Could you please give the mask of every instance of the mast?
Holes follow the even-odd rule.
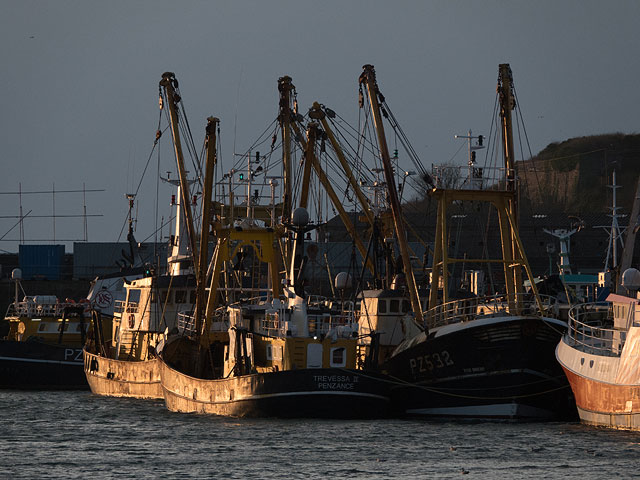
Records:
[[[618,264],[618,256],[617,245],[619,240],[622,242],[621,238],[622,236],[618,221],[619,216],[617,212],[621,209],[617,205],[617,191],[620,187],[616,182],[616,171],[614,168],[612,175],[612,185],[608,185],[612,190],[612,201],[611,214],[610,216],[612,220],[609,232],[609,239],[604,269],[606,272],[609,268],[609,259],[612,258],[612,269],[616,271]],[[624,243],[622,243],[623,253],[624,251]]]
[[[295,134],[303,150],[309,154],[305,156],[305,164],[304,168],[305,172],[312,167],[315,171],[318,178],[339,215],[347,231],[353,240],[363,259],[367,259],[366,265],[371,272],[375,275],[375,266],[371,259],[367,257],[367,249],[362,243],[356,229],[343,206],[339,197],[333,188],[326,174],[322,169],[313,149],[309,147],[302,136],[299,128],[294,121],[291,125]],[[301,206],[306,207],[306,201],[301,200]],[[305,173],[305,179],[309,177],[310,173]],[[304,195],[300,197],[304,199]]]
[[[506,189],[511,191],[515,191],[515,172],[514,151],[512,127],[512,117],[511,112],[515,105],[515,98],[513,92],[513,79],[511,70],[509,64],[499,64],[499,71],[498,84],[497,88],[499,97],[503,144],[503,151],[505,163]]]
[[[382,159],[392,212],[395,230],[403,263],[406,282],[408,286],[412,308],[417,322],[421,327],[424,323],[414,275],[410,260],[402,215],[401,206],[399,201],[389,153],[383,126],[378,97],[384,98],[378,89],[373,65],[364,65],[364,70],[359,79],[360,85],[366,85],[371,109],[378,138],[378,142]]]
[[[283,221],[289,221],[291,216],[292,206],[292,185],[293,181],[292,174],[291,141],[291,117],[292,113],[291,106],[291,92],[294,88],[291,77],[284,76],[278,79],[278,89],[280,93],[279,115],[279,119],[281,127],[282,139],[284,179],[283,217]]]
[[[304,148],[305,156],[303,172],[303,176],[301,184],[301,190],[300,207],[307,208],[308,204],[312,158],[315,158],[315,151],[318,132],[318,124],[314,122],[309,122],[307,126],[307,137],[306,148]]]
[[[497,89],[499,98],[501,123],[502,127],[503,152],[505,165],[505,189],[510,192],[514,192],[514,195],[507,197],[507,210],[511,221],[516,222],[511,228],[516,230],[518,221],[518,214],[517,210],[515,165],[511,111],[515,108],[515,101],[512,72],[509,64],[500,64]],[[505,262],[505,281],[508,296],[514,299],[516,303],[521,301],[520,295],[522,286],[522,274],[519,266],[512,267]],[[504,259],[512,259],[516,261],[522,261],[518,256],[519,251],[512,233],[510,242],[503,242]]]
[[[484,263],[493,263],[502,264],[509,313],[516,314],[522,311],[523,294],[522,269],[524,269],[531,283],[531,287],[539,310],[543,311],[542,304],[518,233],[516,211],[516,183],[511,111],[515,105],[511,71],[508,63],[499,66],[499,72],[497,92],[499,97],[502,137],[502,144],[505,161],[505,184],[493,189],[476,189],[482,184],[471,182],[468,189],[446,189],[437,185],[430,193],[438,202],[438,217],[436,229],[429,307],[433,310],[438,304],[438,288],[442,278],[442,303],[448,303],[449,266],[459,262]],[[471,201],[491,204],[496,208],[499,222],[499,231],[502,253],[501,259],[463,259],[448,257],[447,208],[455,201]]]
[[[170,116],[172,132],[181,188],[181,199],[187,223],[187,230],[193,259],[194,271],[198,276],[199,268],[198,259],[196,255],[197,249],[197,243],[191,208],[189,186],[184,165],[184,160],[179,131],[177,105],[182,98],[174,91],[177,87],[178,83],[174,73],[165,71],[160,82],[160,87],[164,88],[167,98]]]
[[[196,321],[196,332],[202,332],[204,337],[209,329],[202,331],[202,319],[204,311],[205,301],[205,292],[206,270],[203,266],[207,264],[208,254],[209,233],[211,229],[211,205],[213,189],[213,177],[217,159],[216,150],[216,130],[219,124],[219,119],[214,117],[209,117],[207,121],[205,142],[206,146],[206,152],[205,175],[203,188],[202,205],[202,215],[200,241],[199,258],[198,264],[202,266],[197,272],[195,317]]]
[[[370,224],[373,225],[375,220],[368,201],[359,186],[346,159],[343,151],[327,121],[325,112],[321,109],[321,105],[317,102],[314,102],[312,107],[309,112],[309,116],[320,121],[325,132],[336,154],[350,185],[359,201],[365,215]]]
[[[617,277],[616,282],[616,293],[622,294],[625,291],[621,284],[622,275],[631,265],[633,253],[635,245],[635,238],[639,227],[638,216],[640,213],[640,179],[639,177],[637,184],[635,195],[629,222],[627,229],[626,236]]]

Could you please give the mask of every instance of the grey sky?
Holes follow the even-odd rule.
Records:
[[[552,142],[576,136],[613,132],[636,133],[640,118],[640,68],[638,54],[640,3],[633,1],[229,1],[0,1],[0,59],[4,73],[0,138],[2,165],[0,192],[23,190],[78,189],[106,189],[87,196],[87,212],[105,216],[89,219],[89,241],[116,241],[126,212],[125,193],[135,187],[151,149],[158,118],[158,82],[164,71],[174,71],[178,77],[197,146],[202,140],[206,117],[213,114],[221,119],[223,160],[230,164],[234,139],[234,122],[237,115],[237,150],[242,152],[273,119],[277,111],[277,78],[286,74],[293,78],[302,112],[316,99],[350,119],[357,119],[357,81],[363,63],[375,64],[381,89],[426,166],[448,161],[460,145],[452,136],[471,130],[486,134],[490,124],[498,63],[510,63],[533,154]],[[139,240],[152,233],[155,180],[150,179],[140,202]],[[23,208],[36,216],[52,213],[52,196],[36,195],[23,198]],[[52,221],[48,218],[26,222],[26,239],[52,239]],[[84,235],[81,220],[60,220],[56,224],[56,239],[80,239]],[[82,214],[81,194],[57,195],[56,214]],[[18,197],[2,194],[1,216],[18,215]],[[0,219],[0,237],[10,229],[16,219]],[[17,251],[17,242],[1,241],[0,250]],[[161,171],[174,170],[171,157],[165,154]],[[163,207],[166,211],[169,188],[162,187]],[[19,238],[15,229],[4,240]]]

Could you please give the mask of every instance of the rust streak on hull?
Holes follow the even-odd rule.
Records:
[[[581,420],[585,423],[619,429],[640,430],[640,385],[621,385],[609,384],[595,381],[579,375],[563,367],[573,391]]]

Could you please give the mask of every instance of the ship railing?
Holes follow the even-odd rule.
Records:
[[[506,175],[507,170],[503,167],[479,167],[474,164],[466,166],[442,165],[436,165],[432,167],[432,172],[431,176],[436,188],[444,189],[473,190],[506,190],[510,191],[514,190],[516,175],[513,169],[510,170],[510,175]]]
[[[541,296],[542,311],[534,297],[528,294],[517,295],[514,312],[510,309],[506,295],[499,295],[459,299],[442,304],[426,311],[423,316],[428,328],[431,329],[451,324],[460,323],[482,318],[510,315],[545,316],[552,312],[556,301],[553,297]]]
[[[271,336],[282,336],[284,327],[281,322],[279,312],[275,311],[273,312],[266,312],[264,317],[261,321],[261,329],[266,335]]]
[[[597,303],[575,305],[569,310],[568,319],[568,329],[565,337],[568,344],[581,351],[591,354],[603,356],[619,357],[626,341],[626,331],[613,328],[613,318],[611,308]]]
[[[310,334],[315,335],[334,335],[347,338],[353,336],[353,332],[358,332],[358,325],[353,311],[346,311],[341,313],[326,313],[315,315],[308,315],[309,327]]]
[[[40,303],[33,301],[21,301],[23,302],[11,303],[8,308],[5,317],[23,316],[26,317],[37,317],[41,316],[46,317],[50,317],[63,316],[65,307],[77,307],[78,303],[65,302],[51,303]]]
[[[185,335],[193,335],[196,333],[195,318],[192,312],[178,312],[176,326],[179,332]]]
[[[351,312],[345,312],[345,314],[326,313],[316,314],[308,314],[307,316],[309,335],[334,335],[347,338],[353,336],[353,332],[357,332],[358,327]],[[287,326],[278,312],[267,312],[260,322],[260,329],[265,335],[272,336],[287,336]]]
[[[192,336],[197,334],[195,317],[193,311],[186,311],[184,312],[179,312],[177,316],[176,326],[180,334]],[[211,332],[223,332],[228,330],[228,324],[224,320],[224,318],[216,312],[211,322],[209,330]]]
[[[121,300],[116,300],[114,306],[114,313],[138,313],[138,303],[129,301]]]

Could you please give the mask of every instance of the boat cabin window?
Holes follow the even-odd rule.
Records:
[[[130,303],[138,303],[140,302],[141,290],[139,289],[129,289],[128,291],[128,295],[127,302]]]
[[[344,367],[346,364],[346,353],[344,347],[331,348],[331,367]]]
[[[398,299],[394,299],[390,300],[389,312],[392,313],[399,313],[400,309],[400,300]]]
[[[387,301],[384,299],[378,299],[378,313],[386,313],[387,311]]]
[[[194,290],[190,290],[190,304],[195,305],[196,303],[196,291]]]
[[[160,295],[160,300],[162,305],[167,304],[171,304],[172,302],[172,297],[173,292],[171,291],[161,290]]]
[[[175,303],[178,304],[185,304],[186,302],[187,295],[187,291],[183,290],[176,290],[175,293]]]
[[[402,302],[402,313],[406,313],[410,311],[411,310],[410,306],[410,302],[408,300],[404,299]]]

